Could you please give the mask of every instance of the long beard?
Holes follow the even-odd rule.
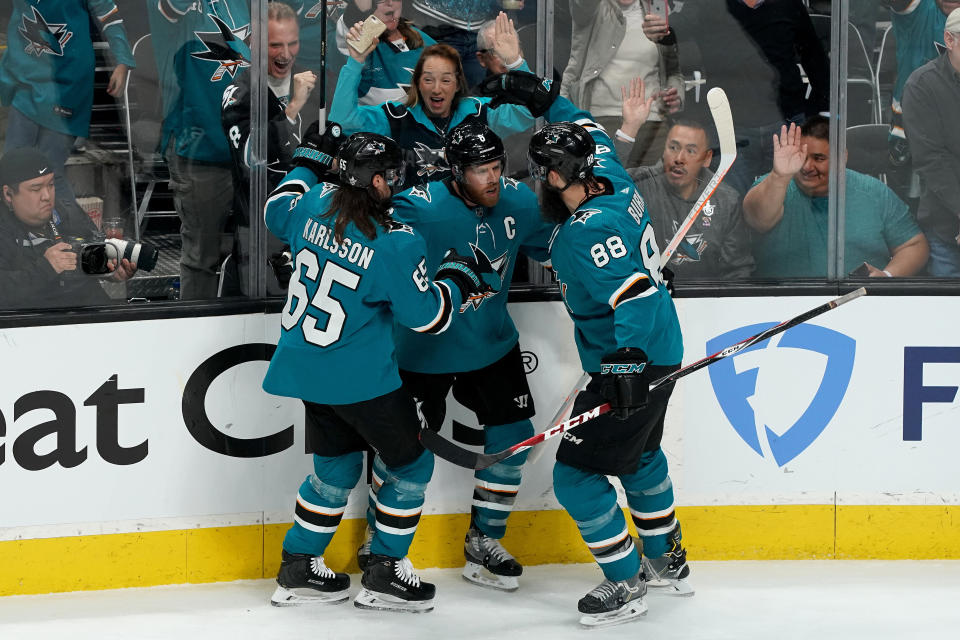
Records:
[[[558,191],[550,188],[544,187],[541,192],[540,197],[540,203],[541,215],[546,221],[558,224],[562,224],[570,217],[571,213],[562,199]]]

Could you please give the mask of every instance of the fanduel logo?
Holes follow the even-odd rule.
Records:
[[[851,378],[857,342],[846,335],[820,326],[800,324],[781,335],[778,348],[798,349],[821,354],[827,357],[823,377],[813,398],[800,417],[780,436],[766,424],[763,429],[769,449],[778,466],[782,466],[802,453],[824,430],[839,408]],[[771,342],[767,340],[744,350],[735,356],[720,361],[708,368],[711,383],[722,410],[737,433],[757,454],[764,456],[757,421],[751,401],[755,395],[759,370],[755,367],[738,372],[734,361],[746,353],[767,348]],[[738,328],[709,340],[706,345],[706,353],[713,353],[772,327],[776,323],[762,323]],[[789,392],[792,380],[782,380],[782,392]]]

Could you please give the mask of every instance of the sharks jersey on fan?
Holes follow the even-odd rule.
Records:
[[[271,195],[265,206],[265,222],[270,231],[290,245],[295,267],[281,315],[281,335],[263,383],[263,389],[276,395],[295,397],[322,404],[347,404],[368,400],[395,390],[401,386],[393,342],[393,321],[423,333],[439,333],[445,330],[462,299],[459,289],[446,280],[434,282],[429,279],[424,239],[407,225],[391,220],[387,228],[378,226],[372,240],[349,223],[340,244],[334,238],[334,218],[321,217],[327,212],[338,186],[328,183],[317,183],[316,175],[304,168],[294,168]]]
[[[476,32],[484,21],[494,18],[500,10],[500,0],[414,0],[412,4],[414,8],[440,22],[452,25],[462,29]]]
[[[662,279],[659,249],[643,198],[620,163],[611,140],[588,112],[576,109],[566,98],[559,97],[546,114],[548,122],[572,121],[586,128],[596,143],[596,157],[593,174],[607,186],[608,193],[586,199],[567,221],[558,227],[551,244],[551,258],[563,298],[575,325],[575,337],[584,372],[599,373],[601,357],[623,347],[642,348],[653,365],[673,365],[681,363],[683,352],[681,332],[674,304]]]
[[[175,153],[183,157],[206,162],[229,163],[231,159],[229,147],[220,122],[221,103],[224,91],[250,64],[249,42],[251,34],[249,0],[152,0],[148,3],[148,15],[161,88],[164,117],[161,150],[165,149],[171,135],[176,139]]]
[[[113,0],[20,0],[14,3],[7,34],[7,47],[0,66],[0,96],[4,105],[12,106],[35,123],[58,132],[79,137],[88,136],[93,101],[95,61],[90,22],[97,22],[116,62],[133,68],[135,64],[118,9]]]
[[[440,130],[428,116],[419,102],[409,108],[400,102],[387,102],[381,105],[358,105],[358,94],[363,66],[351,57],[341,70],[331,107],[330,119],[341,124],[346,134],[363,131],[388,135],[403,148],[406,167],[404,184],[410,186],[449,178],[450,171],[444,156],[444,135],[465,121],[478,121],[487,125],[502,138],[532,128],[534,121],[527,108],[511,104],[503,104],[494,109],[488,108],[491,98],[466,96],[454,103],[450,119],[444,130]],[[525,61],[518,69],[529,72]]]
[[[427,241],[427,271],[436,270],[448,249],[453,248],[458,254],[476,257],[481,264],[488,260],[500,283],[499,292],[461,306],[459,315],[449,330],[440,336],[427,336],[401,328],[397,330],[398,360],[402,369],[424,373],[449,373],[479,369],[501,359],[518,341],[518,332],[506,309],[508,289],[519,252],[542,262],[548,261],[547,245],[554,226],[540,219],[536,196],[525,184],[502,176],[499,202],[494,208],[470,207],[455,193],[449,181],[434,182],[407,190],[393,199],[394,217],[415,227]]]

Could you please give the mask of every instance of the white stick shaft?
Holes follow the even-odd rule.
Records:
[[[661,255],[661,265],[666,266],[689,230],[732,166],[737,156],[734,126],[728,100],[724,91],[718,87],[714,87],[707,93],[707,100],[711,110],[720,146],[721,158],[716,172],[707,184],[696,202]]]

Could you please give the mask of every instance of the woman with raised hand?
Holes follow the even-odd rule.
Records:
[[[361,53],[349,46],[350,59],[342,69],[333,99],[330,117],[341,124],[347,133],[366,131],[389,135],[404,149],[406,163],[406,185],[411,186],[449,177],[450,171],[443,155],[445,134],[456,126],[468,120],[477,121],[487,125],[501,137],[529,129],[534,124],[534,118],[527,107],[510,104],[491,105],[491,98],[470,96],[460,56],[451,46],[437,43],[425,48],[415,66],[405,100],[387,102],[381,105],[359,105],[358,98],[363,66],[368,56],[380,45],[377,41]],[[503,12],[498,16],[494,36],[494,51],[504,59],[513,60],[519,57],[519,40],[512,22]],[[347,37],[348,42],[359,40],[362,26],[359,22],[350,27]],[[524,62],[519,69],[529,70]]]

